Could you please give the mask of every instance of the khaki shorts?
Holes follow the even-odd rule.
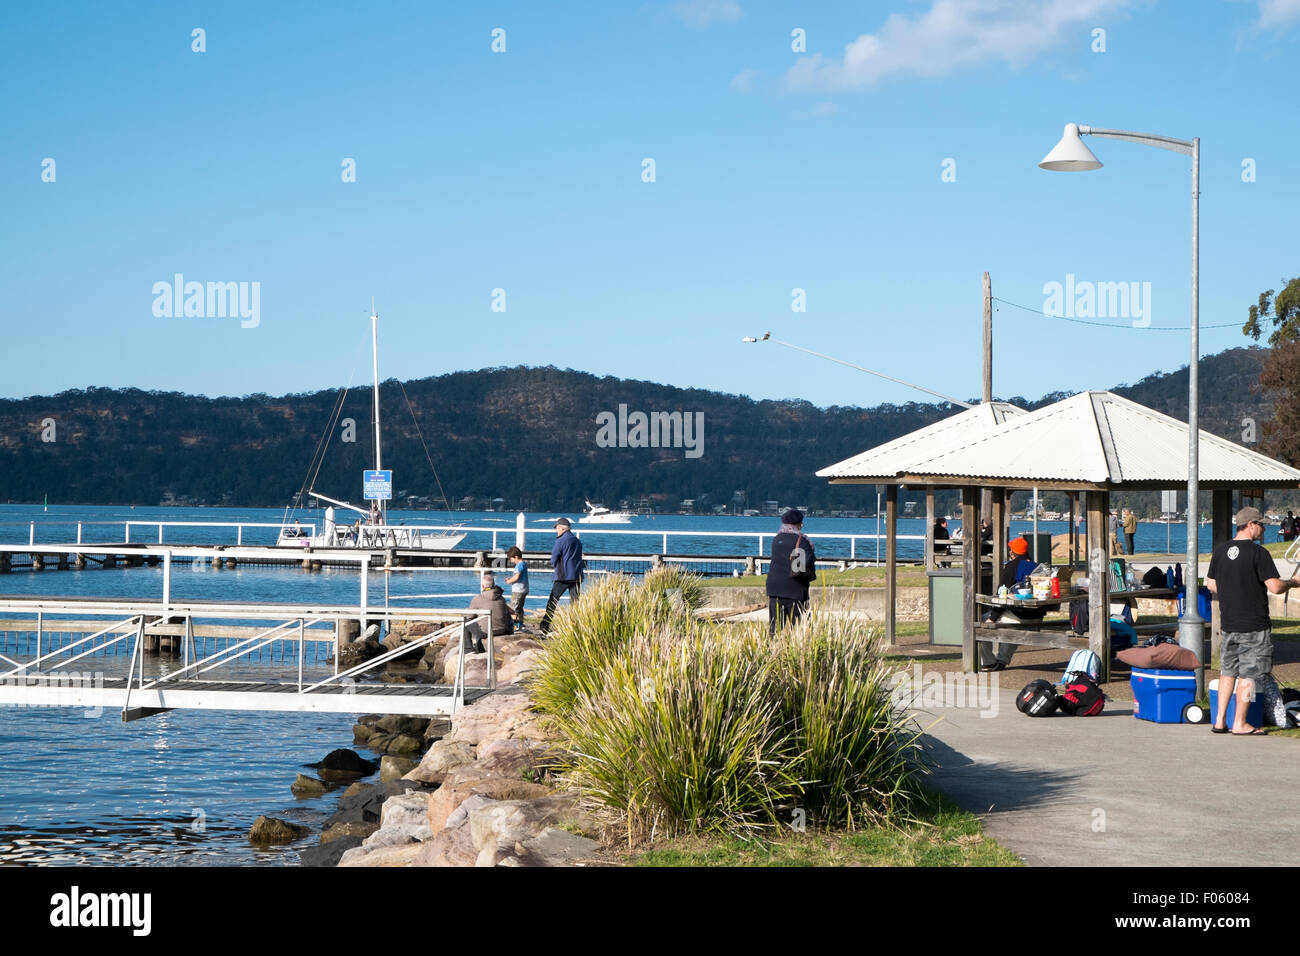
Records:
[[[1273,648],[1270,629],[1252,632],[1224,632],[1222,636],[1220,672],[1223,676],[1243,679],[1258,680],[1271,672]]]

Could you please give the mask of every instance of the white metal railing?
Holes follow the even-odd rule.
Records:
[[[275,529],[277,533],[296,528],[310,535],[316,535],[316,525],[312,523],[171,521],[130,519],[122,521],[75,521],[27,522],[29,546],[37,544],[37,527],[76,527],[76,545],[86,544],[83,531],[87,527],[123,527],[123,543],[132,543],[132,529],[156,529],[156,544],[165,544],[165,530],[172,528],[210,529],[235,528],[235,546],[244,545],[244,529],[260,528]],[[754,541],[758,556],[764,555],[765,542],[778,532],[623,529],[587,527],[575,524],[571,530],[579,538],[608,536],[612,538],[627,537],[659,538],[661,547],[660,554],[669,555],[669,542],[686,539],[734,539]],[[485,527],[455,524],[396,524],[384,527],[384,541],[376,541],[377,546],[391,545],[395,537],[412,540],[413,536],[429,532],[443,535],[479,533],[491,536],[491,550],[499,550],[502,535],[516,541],[521,537],[534,536],[553,537],[553,528],[517,528]],[[881,532],[857,533],[810,533],[805,536],[814,541],[849,541],[851,558],[857,558],[858,541],[876,542],[877,546],[887,537]],[[895,540],[924,541],[926,536],[898,534]],[[143,543],[141,535],[136,532],[136,543]],[[54,546],[62,542],[47,541],[42,543]]]

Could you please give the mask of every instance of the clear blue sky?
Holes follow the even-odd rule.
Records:
[[[995,297],[1042,309],[1049,281],[1150,282],[1153,329],[1085,327],[1000,305],[995,317],[995,392],[1006,395],[1112,386],[1187,363],[1186,329],[1189,302],[1190,162],[1182,156],[1128,143],[1088,140],[1105,167],[1089,174],[1048,173],[1036,167],[1068,122],[1202,138],[1202,354],[1247,343],[1238,328],[1259,292],[1299,273],[1300,127],[1294,122],[1300,0],[907,0],[803,6],[739,0],[630,3],[21,4],[8,9],[0,49],[5,149],[0,154],[4,397],[104,384],[219,394],[278,393],[369,381],[367,303],[375,296],[381,317],[381,377],[413,378],[484,366],[543,365],[825,405],[927,400],[919,393],[774,346],[739,342],[764,332],[963,397],[979,394],[980,273],[991,271]],[[186,280],[260,283],[260,320],[155,317],[153,283]],[[792,288],[806,289],[807,312],[792,312]],[[344,159],[356,160],[356,183],[340,181]],[[205,30],[206,53],[192,52],[192,29]],[[493,28],[505,29],[505,53],[491,51]],[[792,30],[806,31],[806,53],[792,51]],[[642,182],[642,159],[654,159],[656,182]],[[1242,160],[1255,160],[1256,182],[1242,182]],[[491,311],[495,288],[506,290],[506,312]],[[42,182],[44,159],[54,159],[55,182]],[[943,182],[944,160],[955,160],[956,182]]]

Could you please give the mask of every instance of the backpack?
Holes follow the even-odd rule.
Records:
[[[1089,677],[1094,682],[1099,679],[1100,669],[1100,660],[1095,653],[1087,649],[1079,649],[1074,652],[1067,663],[1061,683],[1068,684],[1072,675],[1083,674]]]
[[[1087,634],[1089,630],[1090,620],[1088,595],[1082,597],[1074,598],[1069,602],[1070,629],[1077,634]]]
[[[1067,682],[1058,696],[1058,707],[1064,713],[1071,716],[1092,716],[1100,714],[1103,710],[1105,697],[1099,685],[1084,673],[1075,673],[1068,676]]]
[[[1048,717],[1057,710],[1059,702],[1058,696],[1053,685],[1047,681],[1041,679],[1030,682],[1019,692],[1016,702],[1017,710],[1031,717]]]

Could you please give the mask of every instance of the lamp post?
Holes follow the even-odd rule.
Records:
[[[1187,502],[1186,607],[1179,624],[1179,644],[1195,651],[1199,659],[1203,658],[1204,622],[1199,614],[1197,588],[1199,570],[1198,457],[1199,422],[1198,395],[1199,327],[1199,175],[1200,141],[1197,137],[1189,141],[1151,134],[1089,127],[1068,123],[1060,141],[1039,164],[1041,168],[1054,171],[1087,171],[1101,168],[1102,164],[1082,141],[1081,134],[1130,141],[1191,156],[1192,168],[1191,306],[1190,311],[1189,415]],[[1203,689],[1203,666],[1198,671],[1198,693]]]

